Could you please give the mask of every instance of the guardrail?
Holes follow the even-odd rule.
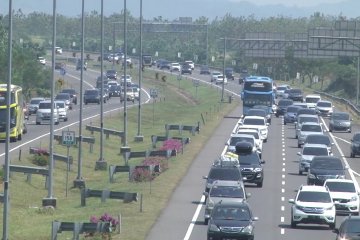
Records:
[[[69,171],[71,167],[71,164],[73,164],[73,157],[71,156],[67,157],[67,156],[55,153],[53,153],[54,164],[56,162],[54,161],[59,161],[63,162],[67,164],[69,163]],[[29,153],[32,154],[44,154],[49,155],[49,152],[46,150],[38,148],[30,147],[29,149]]]
[[[4,201],[4,194],[2,193],[0,193],[0,203],[3,203]]]
[[[138,193],[121,192],[105,190],[94,190],[86,188],[82,188],[81,191],[81,206],[86,206],[86,198],[93,197],[101,198],[102,203],[106,201],[106,199],[122,199],[124,203],[127,203],[138,200]]]
[[[172,130],[178,130],[180,135],[181,133],[182,135],[182,131],[188,131],[193,135],[195,135],[195,132],[199,133],[200,131],[200,122],[198,122],[196,126],[183,125],[167,124],[165,126],[166,134],[167,138],[169,135],[169,131]]]
[[[174,150],[156,150],[150,151],[152,150],[146,150],[148,151],[130,152],[124,152],[124,158],[127,163],[129,159],[134,158],[146,158],[154,156],[159,156],[167,158],[169,158],[172,156],[176,156],[176,151]]]
[[[10,164],[9,169],[11,175],[11,172],[18,172],[23,173],[27,175],[27,179],[26,181],[30,183],[32,174],[36,174],[45,176],[46,180],[45,181],[45,189],[48,185],[48,181],[49,171],[47,168],[39,167],[22,166],[18,165],[11,165]]]
[[[108,140],[110,135],[114,135],[119,137],[121,138],[121,142],[123,143],[125,135],[124,131],[122,131],[111,129],[103,128],[103,132],[106,136],[106,140],[107,138]],[[98,127],[90,125],[86,125],[86,130],[90,131],[93,136],[94,132],[99,132],[101,131],[101,127]]]
[[[51,240],[57,240],[57,235],[58,233],[62,233],[64,231],[72,231],[73,233],[73,238],[71,239],[77,240],[79,239],[79,235],[85,233],[97,233],[95,232],[104,233],[108,233],[110,230],[110,223],[108,222],[99,222],[95,223],[89,222],[65,222],[53,221],[52,224],[52,231]]]

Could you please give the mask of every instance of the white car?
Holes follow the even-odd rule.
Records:
[[[279,85],[281,86],[277,86],[276,91],[276,96],[279,97],[284,97],[285,93],[285,90],[288,90],[292,88],[288,85]]]
[[[222,75],[222,73],[217,71],[215,71],[211,73],[211,82],[212,82],[216,81],[217,77],[217,76]]]
[[[51,119],[53,120],[55,125],[59,124],[59,115],[58,110],[55,104],[55,101],[54,103],[53,110],[54,108],[53,117],[52,119],[51,116],[51,110],[52,106],[51,104],[51,100],[44,100],[39,103],[39,107],[36,113],[36,125],[39,125],[43,123],[43,122],[50,123]]]
[[[259,129],[256,129],[244,128],[241,127],[237,129],[236,133],[239,134],[244,134],[251,135],[253,136],[255,140],[255,144],[259,153],[262,153],[263,145],[263,141],[260,134]]]
[[[295,138],[298,138],[299,133],[303,123],[307,122],[311,122],[320,124],[320,121],[318,116],[317,115],[303,114],[299,114],[301,115],[297,115],[297,119],[295,123]]]
[[[132,81],[132,77],[129,75],[127,75],[126,78],[126,82],[130,84]],[[123,83],[125,82],[125,76],[123,75],[122,74],[120,82]]]
[[[331,116],[333,112],[333,105],[331,101],[328,101],[322,100],[318,102],[317,101],[316,107],[317,108],[315,108],[318,114],[324,116]]]
[[[334,229],[336,224],[336,212],[335,205],[331,196],[328,188],[323,186],[309,185],[301,186],[296,195],[296,199],[289,199],[289,203],[292,203],[291,214],[291,227],[294,228],[299,224],[327,224],[332,229]]]
[[[178,63],[171,63],[170,68],[170,72],[175,72],[173,71],[180,72],[181,70],[181,65]]]
[[[40,63],[43,65],[47,64],[46,63],[46,59],[43,57],[38,57],[39,64]]]
[[[356,188],[353,181],[349,179],[327,179],[324,184],[324,186],[328,187],[331,196],[335,204],[336,212],[342,214],[348,214],[359,215],[359,192],[357,192]]]
[[[226,76],[225,76],[221,74],[222,75],[217,75],[215,81],[216,86],[218,84],[227,84],[227,80]]]
[[[332,155],[329,150],[327,145],[323,144],[311,144],[307,143],[309,144],[304,144],[302,151],[297,153],[298,156],[300,156],[299,161],[299,175],[302,175],[303,172],[308,172],[311,162],[314,156],[328,156]]]
[[[55,101],[55,104],[58,111],[59,117],[59,119],[63,120],[65,123],[68,119],[67,112],[67,108],[65,102],[63,101]]]
[[[190,66],[193,71],[194,69],[195,65],[193,61],[185,61],[184,63],[189,65]]]
[[[312,108],[315,109],[317,102],[321,100],[321,99],[320,95],[310,94],[311,95],[307,95],[305,98],[305,103],[306,103],[308,108]]]
[[[63,51],[61,47],[55,47],[55,53],[58,54],[62,54]]]
[[[268,136],[268,130],[269,122],[268,124],[266,118],[257,116],[245,116],[241,122],[240,123],[241,126],[247,128],[255,128],[259,129],[259,131],[264,142],[267,142]]]

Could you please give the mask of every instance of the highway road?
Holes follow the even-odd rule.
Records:
[[[246,185],[246,190],[251,193],[251,197],[248,201],[252,208],[255,216],[260,218],[256,223],[255,234],[255,239],[277,240],[334,239],[335,235],[326,225],[300,225],[295,229],[290,228],[291,205],[287,200],[295,197],[296,191],[302,184],[306,184],[306,175],[298,176],[298,159],[297,152],[301,151],[296,142],[294,124],[283,125],[283,119],[273,117],[272,124],[269,128],[269,141],[263,145],[263,158],[266,162],[264,174],[265,178],[263,188],[258,188],[254,185]],[[147,237],[146,240],[165,239],[179,239],[190,240],[206,239],[207,227],[203,222],[204,210],[204,198],[203,194],[205,182],[201,177],[207,175],[213,161],[223,152],[226,142],[242,112],[241,106],[238,106],[228,117],[224,118],[222,123],[216,130],[205,146],[199,153],[188,172],[172,195],[167,206],[163,211]],[[331,136],[334,143],[333,150],[334,156],[340,157],[349,168],[347,178],[355,178],[359,183],[360,163],[359,158],[350,158],[350,140],[354,132],[360,131],[359,126],[354,125],[351,133],[337,132],[333,133],[325,132]],[[233,91],[237,89],[234,82],[228,84],[226,88]],[[337,228],[345,216],[337,216]],[[328,119],[321,118],[325,127],[328,123]]]
[[[306,184],[306,175],[298,176],[298,157],[296,153],[301,150],[297,147],[297,141],[294,137],[294,128],[293,124],[283,125],[282,118],[273,118],[272,124],[269,129],[269,139],[263,148],[263,159],[266,160],[264,184],[262,188],[258,188],[253,185],[246,185],[246,189],[252,195],[249,201],[254,213],[260,219],[256,224],[255,235],[257,239],[277,240],[324,239],[332,239],[336,236],[327,226],[309,225],[301,225],[295,229],[290,228],[290,205],[287,200],[294,197],[297,190],[301,184]],[[187,174],[180,183],[169,200],[169,204],[164,210],[149,234],[146,240],[160,239],[191,240],[205,239],[207,228],[203,223],[204,208],[203,203],[204,199],[203,194],[205,183],[201,176],[207,175],[212,163],[221,153],[229,136],[242,112],[240,105],[233,112],[223,119],[222,124],[215,130],[214,134],[197,156]],[[360,126],[353,126],[353,133],[346,133],[341,132],[329,133],[335,143],[333,155],[341,157],[346,165],[356,172],[360,173],[360,163],[359,158],[349,158],[350,152],[350,138],[354,132],[360,131]],[[47,142],[49,135],[49,125],[35,126],[35,116],[30,116],[28,123],[28,134],[24,135],[22,141],[15,142],[10,144],[11,154],[16,156],[20,148],[26,150],[40,141]],[[61,123],[55,127],[55,133],[60,135],[62,130],[67,129],[78,131],[79,111],[79,105],[75,105],[73,110],[69,111],[69,121]],[[83,106],[83,123],[85,124],[99,117],[100,105],[94,104]],[[80,81],[80,72],[69,66],[64,81],[78,89]],[[95,87],[96,79],[100,72],[89,69],[84,72],[84,89]],[[104,113],[120,111],[123,107],[118,98],[112,98],[108,103],[104,104]],[[227,92],[239,98],[240,85],[235,81],[228,83],[225,87]],[[182,77],[190,80],[197,79],[207,84],[211,84],[209,75],[199,75],[197,69],[193,74]],[[0,146],[0,162],[4,161],[4,145],[3,142]],[[149,101],[150,96],[144,88],[143,92],[144,102]],[[337,227],[343,218],[342,216],[337,216]],[[323,119],[323,124],[327,125],[327,119]],[[128,103],[131,108],[133,103]]]

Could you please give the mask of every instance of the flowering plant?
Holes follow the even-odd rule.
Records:
[[[164,140],[162,147],[161,146],[160,150],[176,150],[174,151],[179,152],[182,148],[182,146],[181,141],[180,141],[176,139],[169,139],[165,141]]]
[[[101,234],[102,239],[111,239],[111,233],[113,233],[116,229],[119,224],[119,220],[113,217],[107,213],[105,213],[99,218],[95,216],[91,216],[90,218],[90,222],[94,223],[103,222],[108,222],[109,224],[108,232],[99,233]],[[89,233],[85,236],[88,237],[94,237],[97,235],[94,233]]]

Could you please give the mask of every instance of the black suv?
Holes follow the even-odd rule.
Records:
[[[215,205],[213,210],[212,210],[208,225],[207,235],[207,239],[217,240],[224,239],[241,239],[254,240],[254,221],[258,221],[258,218],[253,216],[252,212],[248,203],[244,202],[220,202]]]
[[[225,68],[225,75],[228,80],[233,80],[235,79],[234,74],[234,70],[231,68]]]
[[[307,179],[307,184],[310,185],[323,185],[326,179],[332,179],[337,178],[344,179],[345,177],[345,169],[343,165],[341,160],[339,158],[332,156],[315,156],[312,160],[310,166]]]
[[[294,101],[298,101],[303,102],[304,100],[303,93],[301,89],[297,89],[293,88],[295,89],[291,89],[287,91],[288,95],[288,99],[290,99]]]
[[[106,76],[108,79],[112,79],[116,80],[117,78],[117,71],[115,70],[110,70],[112,69],[106,71]],[[100,78],[101,80],[101,77]]]
[[[251,143],[242,141],[244,142],[238,142],[236,145],[236,153],[240,157],[238,157],[240,165],[241,172],[243,179],[244,182],[253,183],[257,185],[258,187],[262,187],[263,185],[264,176],[263,165],[266,162],[263,160],[261,160],[257,152],[252,151],[253,147]]]
[[[241,171],[238,165],[230,165],[214,164],[210,169],[208,176],[207,176],[202,177],[207,180],[205,188],[205,192],[209,192],[209,191],[213,184],[216,180],[240,181],[244,181],[242,176]]]
[[[187,65],[186,63],[182,65],[181,70],[181,74],[185,74],[186,73],[191,75],[192,73],[192,68],[188,63]]]
[[[97,89],[87,89],[89,90],[85,90],[84,95],[84,103],[85,105],[89,103],[95,103],[100,104],[101,102],[101,92]],[[105,102],[105,99],[104,100]]]
[[[287,107],[293,104],[293,100],[287,99],[281,99],[277,104],[277,106],[275,116],[278,117],[281,115],[284,115],[286,112]]]
[[[360,155],[360,132],[358,132],[354,134],[351,140],[351,151],[350,155],[351,157],[355,157],[356,155]]]

